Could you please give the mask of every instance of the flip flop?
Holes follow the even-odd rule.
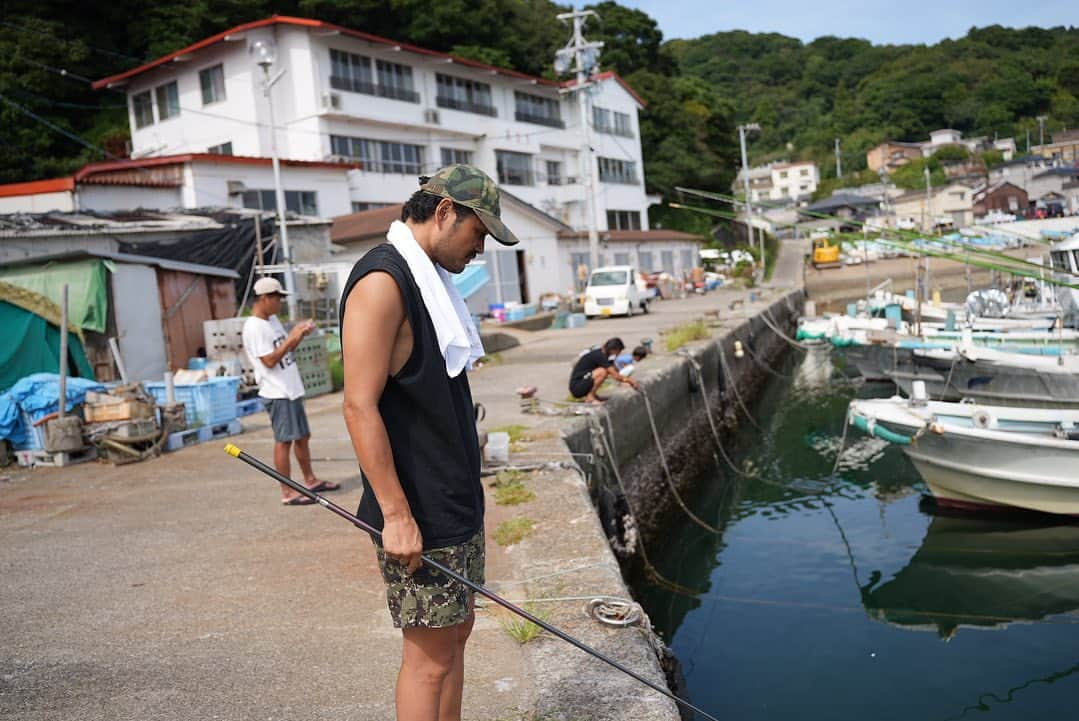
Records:
[[[320,481],[317,485],[308,489],[314,492],[329,492],[341,490],[341,484],[328,481]]]
[[[299,495],[287,500],[282,500],[282,505],[291,506],[298,506],[311,505],[316,503],[316,501],[306,496]]]

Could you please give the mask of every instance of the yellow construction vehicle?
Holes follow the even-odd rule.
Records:
[[[831,244],[829,238],[825,237],[813,238],[812,262],[814,267],[818,269],[829,268],[836,268],[841,267],[839,246]]]

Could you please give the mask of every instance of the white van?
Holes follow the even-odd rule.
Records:
[[[585,316],[590,317],[616,315],[631,316],[638,311],[647,312],[647,300],[638,288],[637,274],[632,266],[607,266],[598,268],[592,271],[585,292]]]

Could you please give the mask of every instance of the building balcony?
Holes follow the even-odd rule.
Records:
[[[565,123],[560,118],[540,115],[519,111],[515,111],[515,119],[520,122],[535,124],[556,128],[565,128]]]
[[[477,103],[444,96],[436,96],[436,103],[440,108],[453,109],[493,117],[497,117],[497,110],[494,106],[481,104]]]
[[[410,89],[387,85],[376,85],[371,82],[336,76],[330,76],[330,84],[333,89],[359,93],[386,98],[416,103],[420,103],[420,96],[418,92]]]

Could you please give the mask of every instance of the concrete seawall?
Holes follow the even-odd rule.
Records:
[[[692,494],[691,484],[711,465],[714,441],[699,380],[703,379],[708,404],[719,434],[745,420],[739,406],[754,399],[769,376],[763,365],[774,365],[791,346],[768,326],[770,321],[791,336],[804,299],[802,291],[793,291],[709,342],[695,343],[685,349],[684,357],[651,374],[643,388],[649,403],[634,395],[621,395],[609,401],[607,411],[594,417],[577,419],[563,427],[564,442],[574,454],[591,454],[591,461],[583,464],[591,482],[591,490],[605,530],[616,551],[627,543],[626,512],[633,517],[637,532],[646,543],[674,517],[684,514],[671,491],[664,460],[674,485],[683,498]],[[662,456],[655,443],[657,433],[663,447]],[[735,341],[742,343],[741,358],[735,350]],[[610,452],[618,469],[618,477],[612,467]],[[611,493],[598,493],[604,485]]]

